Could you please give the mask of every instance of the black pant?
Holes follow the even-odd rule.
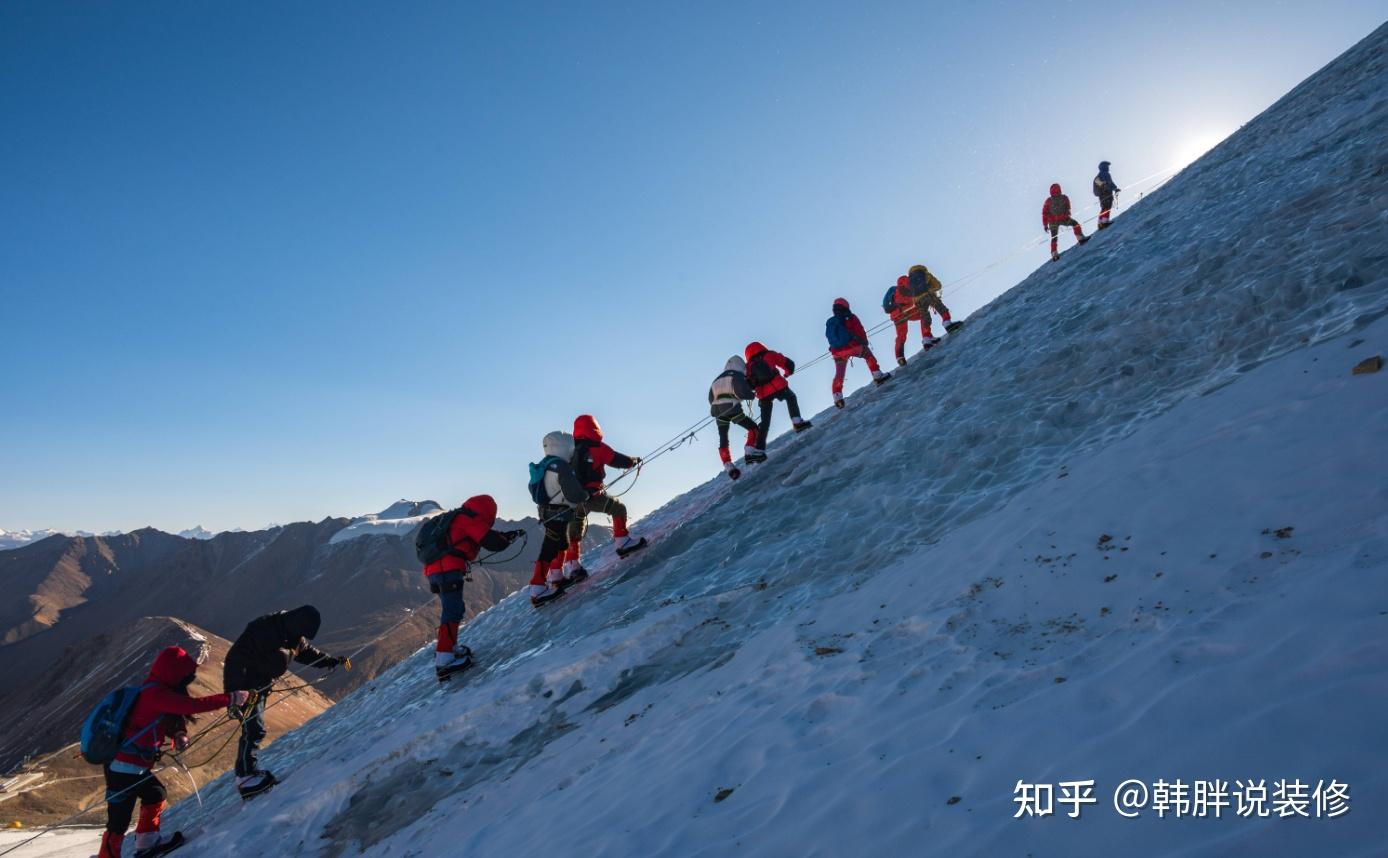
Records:
[[[757,448],[764,451],[768,440],[774,401],[781,400],[786,402],[792,421],[798,421],[801,416],[796,397],[791,388],[787,387],[767,397],[759,400],[760,414],[760,422],[758,428]]]
[[[104,768],[108,810],[107,831],[117,834],[125,834],[130,824],[137,799],[147,806],[165,802],[165,790],[158,778],[151,773],[133,774],[112,771],[108,763]]]
[[[566,550],[568,545],[567,529],[573,516],[570,507],[546,504],[539,507],[539,515],[543,525],[543,538],[538,559],[545,566]]]
[[[735,415],[716,418],[720,450],[729,448],[729,433],[731,425],[736,425],[750,432],[758,432],[758,426],[754,421],[739,409]]]
[[[260,745],[267,733],[264,717],[264,711],[269,688],[257,692],[255,701],[242,721],[242,729],[235,764],[235,773],[237,777],[249,776],[258,771],[257,753]]]

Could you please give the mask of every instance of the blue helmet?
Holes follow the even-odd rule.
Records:
[[[1100,161],[1098,168],[1100,172],[1108,172],[1110,165],[1110,161]]]

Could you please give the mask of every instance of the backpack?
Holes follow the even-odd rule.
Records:
[[[552,502],[544,485],[545,475],[555,464],[562,463],[564,460],[557,456],[550,455],[545,457],[538,463],[529,463],[529,490],[533,501],[538,505],[546,505]]]
[[[415,544],[417,559],[426,566],[437,562],[448,556],[457,556],[469,559],[465,554],[457,549],[450,536],[452,524],[460,514],[474,518],[474,512],[462,507],[430,518],[421,525],[415,536]]]
[[[754,357],[747,365],[747,377],[753,388],[759,388],[771,383],[777,378],[777,372],[765,360],[765,352]]]
[[[882,308],[884,312],[890,314],[895,310],[897,286],[892,286],[887,291],[882,302]]]
[[[831,349],[838,349],[846,347],[853,343],[853,338],[846,325],[845,319],[835,315],[826,320],[825,334]]]
[[[140,693],[157,683],[149,683],[139,686],[127,686],[114,690],[101,700],[85,720],[81,730],[80,753],[87,762],[102,765],[113,762],[117,754],[132,744],[134,739],[154,728],[158,722],[157,718],[136,736],[128,740],[122,737],[134,705]]]
[[[930,291],[929,281],[926,270],[922,267],[916,266],[908,273],[908,282],[909,294],[914,298],[918,298]]]

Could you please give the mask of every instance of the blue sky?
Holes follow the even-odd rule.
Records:
[[[523,483],[544,433],[593,412],[618,450],[640,455],[706,413],[706,384],[752,338],[806,361],[824,349],[822,323],[835,296],[848,297],[868,325],[880,322],[879,296],[908,265],[922,260],[948,284],[1040,236],[1039,207],[1052,180],[1086,206],[1095,163],[1110,159],[1120,186],[1192,158],[1382,23],[1383,2],[954,3],[620,4],[30,2],[0,4],[0,332],[7,393],[0,407],[0,528],[225,528],[371,512],[402,496],[453,502],[485,490],[513,517],[532,512]],[[718,470],[712,430],[648,470],[626,499],[639,515]],[[1009,287],[1046,258],[1039,246],[944,298],[961,317]],[[829,404],[829,373],[822,365],[793,380],[808,413]]]

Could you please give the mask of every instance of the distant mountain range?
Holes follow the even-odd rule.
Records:
[[[412,533],[422,520],[443,511],[434,501],[399,501],[374,515],[289,524],[252,532],[176,535],[149,528],[113,535],[30,534],[27,542],[0,554],[0,773],[24,760],[50,754],[77,737],[73,713],[84,715],[103,693],[129,680],[128,670],[142,670],[157,648],[130,634],[157,617],[233,641],[256,616],[308,603],[319,607],[324,623],[316,644],[332,654],[354,653],[354,670],[333,672],[317,689],[331,700],[366,682],[431,639],[437,625],[437,606],[413,552]],[[529,537],[524,546],[494,562],[476,565],[464,592],[469,619],[526,583],[541,541],[538,521],[528,518],[518,522],[498,521],[497,528],[525,528]],[[220,690],[220,658],[201,673],[211,690]],[[589,527],[588,546],[611,539],[607,527]],[[63,717],[52,716],[41,704],[58,695],[64,703]],[[78,687],[58,677],[90,677]],[[110,662],[114,648],[123,653],[119,669]],[[322,675],[308,670],[305,679]]]

